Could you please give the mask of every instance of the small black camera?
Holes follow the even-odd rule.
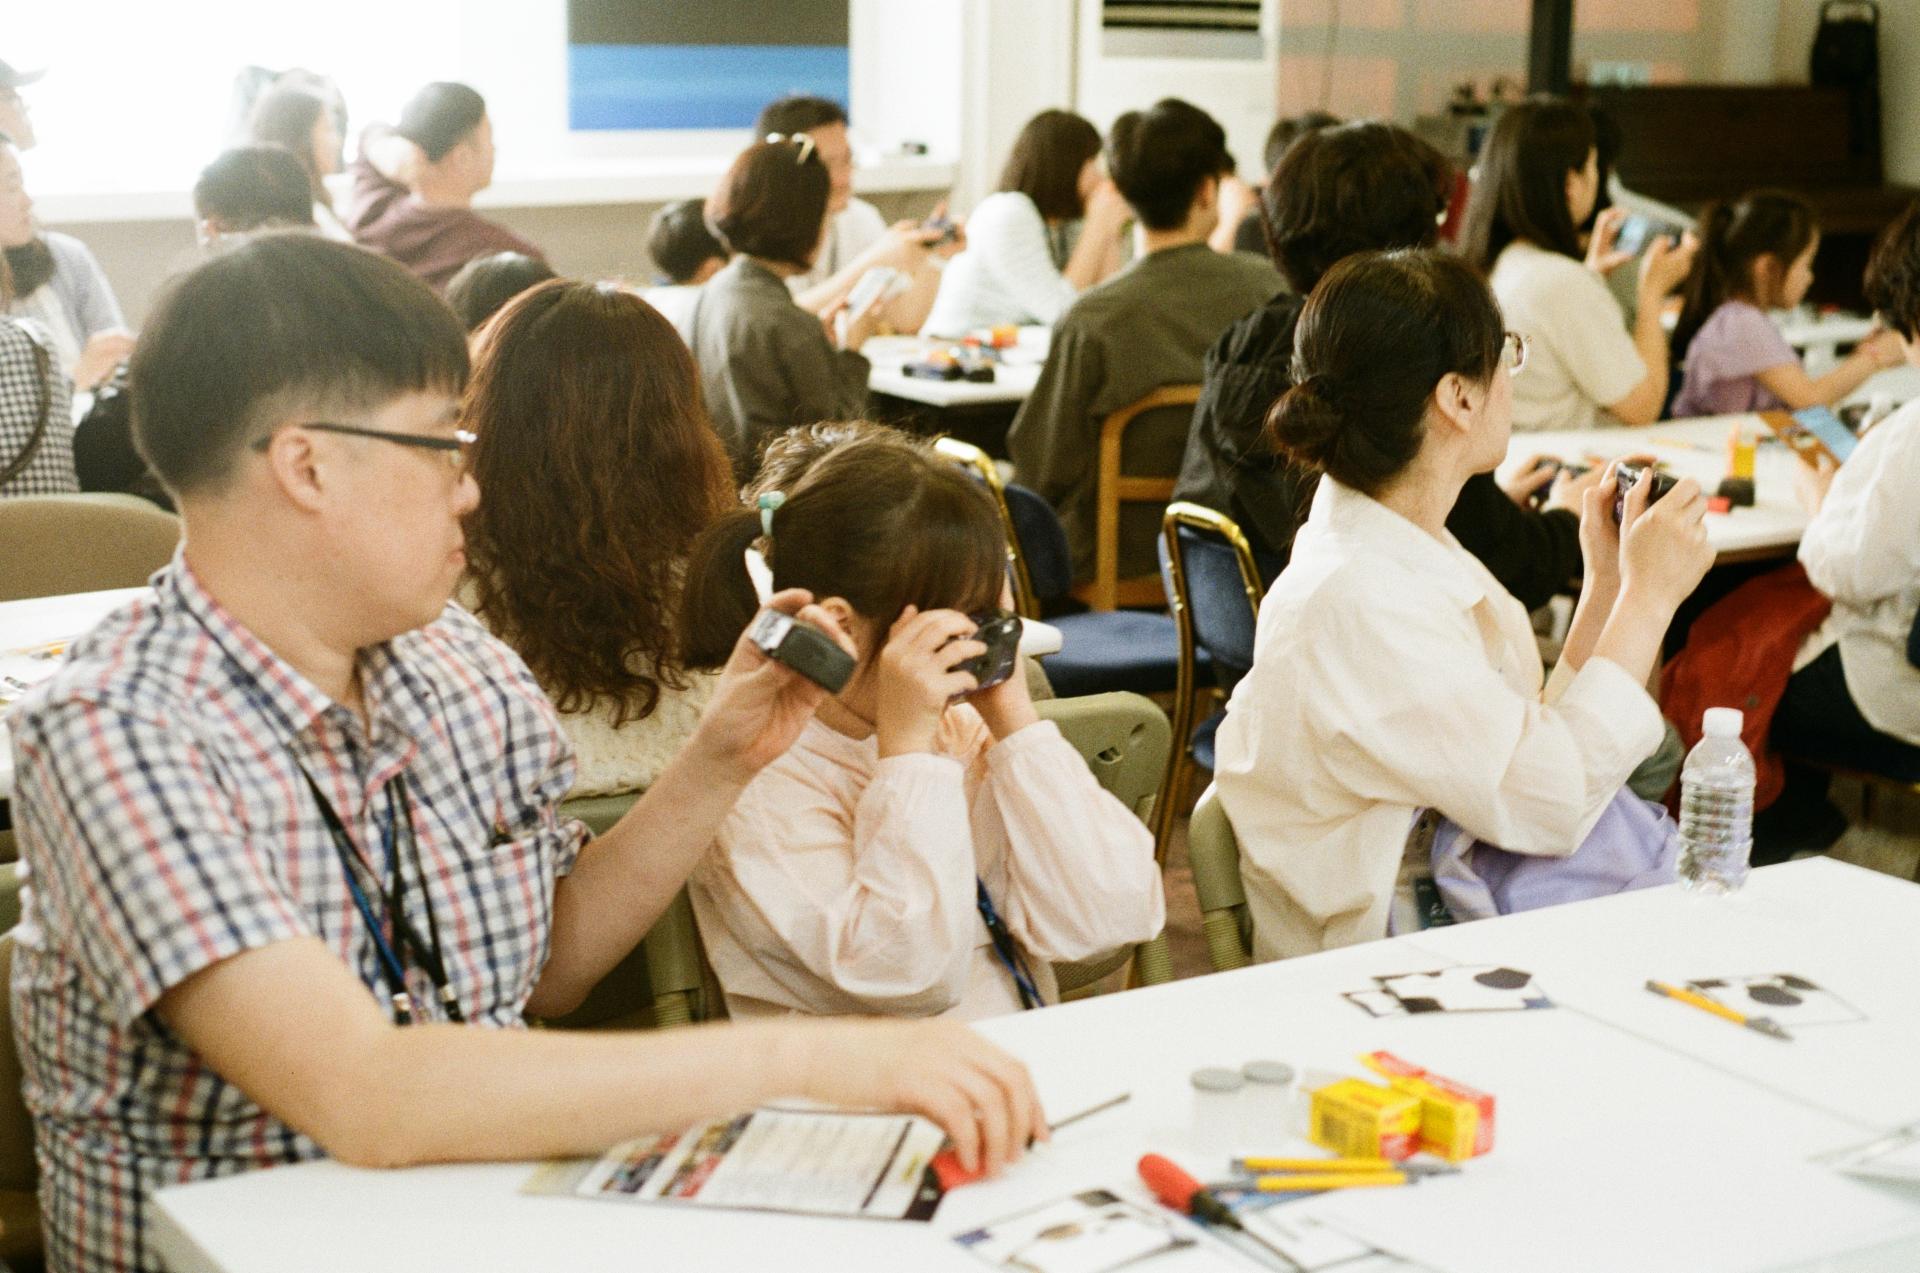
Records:
[[[772,608],[762,608],[748,627],[748,639],[766,656],[792,669],[830,693],[838,693],[850,679],[855,668],[855,660],[838,643],[819,629]]]
[[[953,670],[970,672],[977,681],[975,692],[996,686],[1010,679],[1017,665],[1019,643],[1022,633],[1022,623],[1017,614],[1001,609],[969,615],[977,625],[973,638],[984,643],[988,648],[981,654],[957,664]]]
[[[1656,467],[1623,463],[1616,466],[1616,492],[1613,513],[1616,524],[1623,524],[1627,493],[1645,477],[1650,477],[1653,483],[1647,501],[1648,508],[1669,492],[1677,483],[1678,479],[1671,474]]]

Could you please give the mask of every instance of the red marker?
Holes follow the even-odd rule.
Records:
[[[1172,1161],[1158,1154],[1147,1154],[1138,1161],[1139,1175],[1162,1203],[1186,1215],[1230,1229],[1243,1229],[1242,1225],[1232,1211],[1193,1177]]]

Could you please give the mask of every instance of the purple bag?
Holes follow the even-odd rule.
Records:
[[[1593,898],[1675,881],[1678,846],[1676,825],[1664,807],[1642,800],[1624,787],[1613,798],[1578,849],[1566,858],[1514,853],[1483,842],[1442,815],[1434,834],[1430,856],[1435,883],[1452,917],[1462,922]]]

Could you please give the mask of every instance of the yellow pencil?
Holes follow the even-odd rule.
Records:
[[[1394,1186],[1407,1183],[1409,1178],[1404,1172],[1388,1171],[1367,1173],[1334,1171],[1325,1173],[1306,1173],[1264,1175],[1254,1178],[1249,1185],[1238,1186],[1260,1192],[1323,1191],[1337,1189]]]
[[[1750,1017],[1696,992],[1650,979],[1645,986],[1651,992],[1681,1002],[1772,1037],[1790,1041],[1792,1037],[1776,1023],[1766,1018]]]
[[[1382,1158],[1341,1158],[1242,1157],[1234,1160],[1234,1169],[1248,1173],[1279,1172],[1370,1172],[1397,1171],[1398,1167],[1390,1160]]]

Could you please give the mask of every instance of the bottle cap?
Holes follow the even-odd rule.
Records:
[[[1744,714],[1740,709],[1717,707],[1707,709],[1703,718],[1703,733],[1706,737],[1723,738],[1740,738],[1744,723]]]

